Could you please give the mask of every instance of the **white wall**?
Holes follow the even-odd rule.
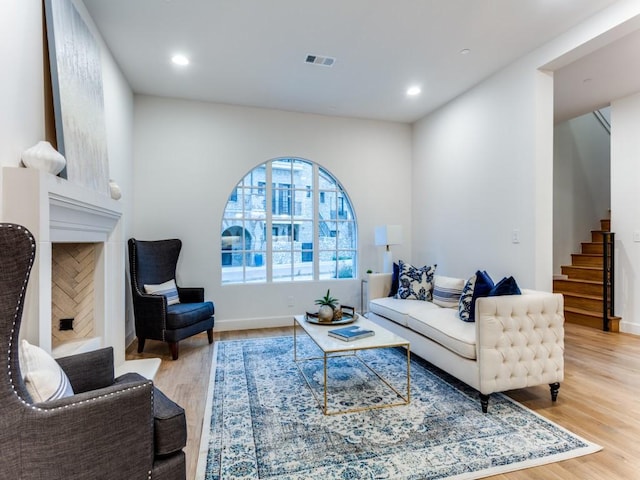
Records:
[[[438,263],[438,273],[468,277],[478,269],[485,269],[496,279],[512,274],[522,287],[551,290],[553,270],[553,94],[551,70],[556,69],[638,27],[640,3],[623,0],[503,69],[414,125],[412,202],[413,260],[417,263]],[[512,243],[513,230],[518,232],[519,243]]]
[[[368,269],[381,269],[381,247],[373,246],[374,226],[390,223],[403,225],[406,239],[410,238],[411,202],[411,127],[405,124],[342,118],[142,96],[135,96],[135,155],[134,237],[143,240],[177,237],[183,240],[183,248],[177,274],[179,284],[186,286],[205,286],[205,295],[216,303],[216,329],[250,326],[256,327],[292,323],[292,314],[313,309],[313,300],[323,295],[328,288],[344,304],[360,307],[360,280],[351,280],[243,285],[221,285],[220,229],[223,210],[231,191],[243,176],[258,164],[279,156],[296,156],[314,161],[330,171],[342,184],[350,197],[358,222],[360,260],[357,272],[361,275]],[[411,251],[409,241],[393,249],[397,258],[410,258]],[[287,305],[289,295],[296,299],[293,308]]]
[[[0,91],[0,166],[20,166],[21,152],[45,138],[45,122],[43,48],[43,6],[41,0],[0,1],[0,61],[4,67],[1,74],[2,84]],[[125,236],[130,229],[130,216],[133,181],[132,150],[133,95],[127,83],[87,13],[82,0],[74,0],[75,5],[101,46],[102,52],[102,66],[110,176],[116,179],[122,188],[125,217],[124,222]],[[122,316],[114,321],[124,321],[125,312]]]
[[[536,142],[536,97],[538,72],[534,69],[510,68],[468,92],[414,126],[413,179],[413,258],[416,263],[438,263],[438,273],[467,278],[478,269],[486,269],[495,280],[512,274],[523,287],[544,287],[535,283],[537,253],[535,225],[536,208],[550,210],[551,198],[545,198],[543,204],[536,204],[535,178]],[[518,231],[520,243],[511,243],[514,230]],[[550,97],[543,102],[550,103]]]
[[[553,248],[553,274],[560,274],[562,265],[571,264],[571,253],[581,253],[581,242],[591,242],[590,231],[600,229],[600,219],[609,218],[610,200],[610,135],[600,124],[593,114],[591,113],[557,124],[554,129],[554,196],[553,227],[554,231]]]
[[[42,2],[38,0],[23,0],[21,1],[0,1],[0,62],[3,66],[1,75],[2,83],[0,90],[0,166],[19,166],[21,152],[44,138],[44,98],[42,24]]]
[[[615,314],[622,317],[621,326],[622,331],[640,334],[640,277],[640,243],[634,240],[635,235],[640,233],[640,178],[640,138],[639,134],[640,116],[640,94],[613,101],[611,105],[612,130],[611,135],[611,191],[612,229],[616,234],[615,250],[616,260],[616,277]]]

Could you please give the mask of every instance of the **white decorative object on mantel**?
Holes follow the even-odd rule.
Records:
[[[118,184],[112,179],[110,179],[109,182],[110,191],[110,195],[112,199],[118,200],[121,198],[122,194],[121,190]]]
[[[21,156],[22,161],[26,167],[41,170],[56,175],[62,171],[65,167],[66,163],[65,157],[61,154],[47,141],[39,141],[37,144],[24,151]]]

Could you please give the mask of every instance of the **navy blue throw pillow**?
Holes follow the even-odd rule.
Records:
[[[388,297],[394,297],[397,293],[399,286],[399,267],[398,263],[394,262],[393,265],[392,281],[391,286],[390,293],[389,291]]]
[[[513,276],[505,277],[492,288],[487,296],[517,295],[521,295],[521,292]]]
[[[476,271],[476,281],[474,289],[474,305],[475,303],[475,298],[488,296],[490,291],[494,286],[494,282],[486,271]]]
[[[465,286],[461,295],[459,305],[459,315],[460,319],[466,322],[475,322],[475,306],[477,298],[482,297],[486,297],[494,286],[493,281],[486,271],[480,271],[478,270],[475,275],[471,277]]]

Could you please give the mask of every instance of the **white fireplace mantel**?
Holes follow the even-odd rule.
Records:
[[[138,371],[149,378],[153,377],[160,364],[160,359],[125,361],[125,246],[122,222],[122,208],[121,203],[105,195],[51,174],[30,168],[4,167],[2,171],[2,221],[20,224],[29,229],[36,239],[36,256],[27,291],[21,331],[21,336],[31,343],[39,346],[57,357],[112,345],[114,351],[114,361],[118,372]],[[51,280],[52,246],[54,242],[82,243],[87,242],[100,244],[96,260],[94,315],[94,337],[83,341],[75,342],[52,349]]]

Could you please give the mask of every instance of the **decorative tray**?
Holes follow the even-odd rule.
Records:
[[[357,320],[358,316],[355,312],[355,308],[347,306],[342,306],[343,313],[342,318],[328,322],[323,321],[319,321],[317,313],[305,312],[305,320],[310,323],[320,325],[330,326],[348,324],[353,322]]]

